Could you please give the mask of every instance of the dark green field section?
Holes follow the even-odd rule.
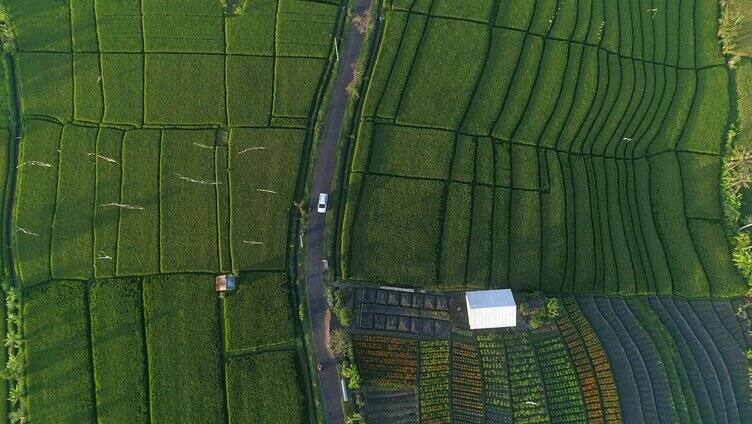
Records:
[[[347,201],[340,230],[341,271],[344,279],[438,287],[496,287],[566,293],[673,294],[688,297],[730,297],[743,294],[746,286],[735,270],[723,232],[719,178],[724,134],[729,120],[729,75],[717,41],[717,4],[709,1],[558,1],[519,2],[484,0],[468,4],[447,0],[386,1],[348,170]]]
[[[243,274],[240,279],[241,291],[222,300],[214,294],[214,275],[183,274],[177,275],[87,282],[56,280],[27,290],[24,306],[25,335],[27,340],[29,420],[33,422],[105,422],[117,423],[166,422],[219,422],[255,422],[262,417],[270,422],[302,422],[306,414],[297,352],[293,343],[273,346],[264,333],[291,340],[292,312],[288,305],[277,301],[275,310],[266,312],[263,323],[252,323],[251,328],[264,334],[240,335],[245,351],[223,343],[224,338],[238,345],[238,335],[229,329],[242,325],[248,326],[249,305],[239,296],[244,296],[244,286],[257,283],[271,297],[288,296],[282,276],[275,274]]]
[[[683,300],[675,297],[621,298],[599,297],[578,297],[579,306],[595,330],[609,358],[617,384],[625,422],[749,422],[752,418],[752,410],[745,352],[748,348],[749,330],[747,322],[736,315],[734,302],[715,300]]]
[[[17,173],[17,200],[14,206],[15,234],[19,276],[26,286],[57,279],[77,280],[187,272],[212,272],[236,270],[277,271],[286,267],[291,206],[302,183],[313,133],[313,122],[333,52],[332,38],[339,11],[336,5],[296,0],[249,0],[242,15],[226,14],[219,1],[190,0],[174,5],[160,0],[33,1],[15,0],[6,2],[18,37],[18,52],[14,54],[23,131]]]

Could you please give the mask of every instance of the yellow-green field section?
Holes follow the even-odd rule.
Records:
[[[3,223],[11,227],[0,239],[8,247],[0,257],[6,271],[13,269],[22,293],[29,422],[190,423],[306,422],[315,413],[297,315],[297,297],[290,281],[290,244],[294,202],[303,196],[315,123],[334,62],[333,41],[345,17],[338,2],[291,0],[242,0],[225,7],[217,0],[8,0],[5,4],[16,35],[16,51],[2,57],[0,98],[0,169],[4,183]],[[238,273],[238,290],[221,298],[215,291],[214,276],[228,272]]]
[[[241,15],[227,15],[218,1],[188,1],[175,6],[158,0],[129,1],[8,1],[17,34],[16,73],[23,133],[20,145],[15,223],[21,229],[15,233],[19,275],[26,286],[54,279],[82,279],[180,272],[210,272],[236,270],[278,270],[285,269],[290,212],[310,143],[313,111],[323,85],[338,8],[333,5],[295,0],[249,1]]]

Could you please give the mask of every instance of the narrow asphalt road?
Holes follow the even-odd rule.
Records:
[[[326,345],[326,336],[325,316],[328,306],[326,302],[322,263],[325,253],[325,230],[326,222],[325,215],[316,212],[319,192],[329,192],[335,169],[337,147],[348,99],[347,86],[353,79],[353,66],[359,58],[363,43],[364,35],[352,27],[349,35],[346,50],[340,53],[340,67],[336,77],[332,99],[324,126],[315,166],[309,208],[306,257],[306,275],[308,310],[311,324],[313,348],[316,362],[322,364],[323,370],[317,373],[327,424],[344,424],[344,416],[342,406],[342,396],[336,361]],[[355,14],[363,14],[370,6],[370,0],[356,0]]]

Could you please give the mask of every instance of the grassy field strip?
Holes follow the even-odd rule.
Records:
[[[581,387],[575,372],[574,366],[561,336],[555,333],[548,333],[542,332],[532,339],[533,345],[540,367],[547,399],[547,403],[552,422],[586,422],[586,412]]]
[[[98,418],[110,422],[126,421],[131,422],[143,422],[149,420],[149,395],[146,347],[146,340],[144,336],[142,285],[139,280],[116,281],[112,280],[101,280],[90,286],[91,336],[93,348],[93,358],[94,380],[96,384],[96,394]]]

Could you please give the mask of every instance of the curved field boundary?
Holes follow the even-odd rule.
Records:
[[[630,361],[630,356],[635,352],[626,352],[620,343],[619,335],[598,309],[594,298],[590,297],[577,298],[579,306],[598,335],[609,357],[619,391],[619,396],[625,421],[631,423],[657,422],[658,418],[652,396],[652,389],[644,386],[650,383],[643,368],[633,367]],[[634,408],[633,405],[641,405],[641,408]]]
[[[694,326],[701,328],[705,342],[709,345],[709,349],[714,351],[715,360],[721,363],[714,362],[718,369],[722,365],[726,368],[731,381],[738,411],[738,416],[741,422],[752,422],[752,406],[748,371],[749,363],[744,351],[735,341],[732,336],[717,317],[710,301],[689,301],[673,299],[678,309],[686,316],[690,317],[689,321]]]
[[[566,313],[573,325],[584,347],[595,374],[596,386],[600,393],[600,399],[603,409],[606,423],[617,423],[622,421],[626,415],[621,409],[620,399],[622,395],[620,390],[617,390],[617,386],[611,366],[603,347],[594,330],[577,304],[576,299],[567,296],[563,301]],[[583,387],[589,387],[584,382]]]
[[[683,323],[682,327],[685,331],[684,336],[695,338],[709,358],[713,365],[713,369],[720,383],[722,393],[725,404],[728,417],[731,422],[740,422],[739,408],[737,405],[737,398],[732,381],[732,373],[728,371],[728,366],[704,326],[706,323],[700,321],[697,316],[693,313],[689,305],[684,300],[669,298],[660,298],[661,302],[664,306],[675,318]]]
[[[693,359],[686,362],[682,361],[673,339],[654,312],[650,308],[645,299],[638,299],[632,298],[625,300],[631,313],[649,336],[656,348],[667,374],[670,389],[679,422],[691,422],[700,423],[704,418],[707,422],[712,419],[712,412],[706,388],[701,378],[690,379],[689,375],[700,375],[696,363]],[[698,404],[702,405],[703,413],[701,414]]]
[[[659,298],[648,298],[649,303],[654,312],[658,315],[663,324],[676,341],[680,340],[684,343],[676,343],[684,362],[693,360],[697,362],[700,373],[697,377],[704,381],[710,400],[711,409],[717,422],[729,422],[727,410],[718,376],[704,348],[694,336],[681,316],[674,311],[669,310]]]

